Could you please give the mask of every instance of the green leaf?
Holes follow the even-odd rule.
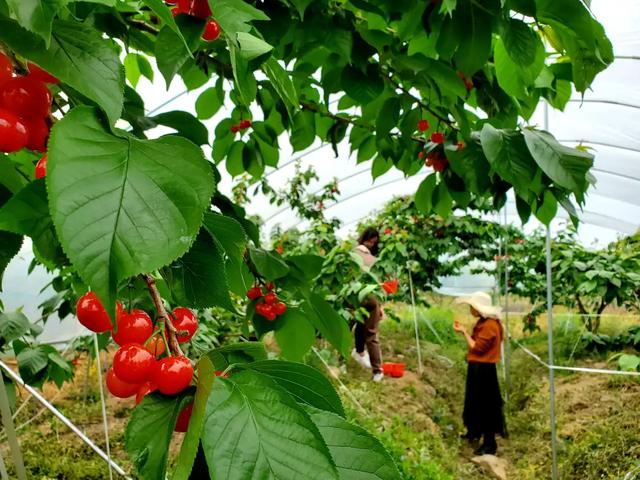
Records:
[[[20,375],[27,384],[37,384],[49,363],[48,353],[40,346],[36,347],[37,348],[25,347],[17,354],[16,358]]]
[[[287,264],[277,256],[265,250],[256,248],[249,248],[249,256],[259,274],[263,276],[266,280],[271,281],[286,276],[289,272],[289,268]]]
[[[150,118],[155,123],[166,126],[175,130],[182,136],[190,140],[197,145],[204,145],[209,143],[208,138],[208,130],[198,119],[188,112],[180,111],[165,112]]]
[[[464,149],[460,150],[456,147],[452,149],[447,148],[446,153],[447,158],[452,171],[462,178],[468,191],[482,196],[489,188],[491,184],[489,173],[489,164],[481,148],[474,142],[469,142]]]
[[[361,163],[368,160],[374,156],[377,151],[377,144],[375,135],[369,135],[359,146],[357,156],[357,163]]]
[[[521,133],[515,130],[497,129],[489,124],[485,124],[481,132],[481,140],[482,148],[493,170],[504,180],[512,184],[518,192],[527,192],[537,170],[535,162],[531,156]]]
[[[457,27],[463,36],[454,57],[458,68],[469,77],[484,66],[491,52],[491,42],[492,34],[491,23],[492,21],[490,12],[485,7],[469,1],[466,5],[458,5],[454,15],[454,20],[457,24]]]
[[[0,312],[0,350],[6,345],[23,336],[29,334],[31,324],[26,316],[20,311],[16,311],[12,312]]]
[[[174,299],[181,305],[194,308],[206,308],[216,306],[224,308],[235,314],[235,309],[229,295],[229,289],[222,249],[217,245],[207,231],[201,230],[198,236],[188,252],[166,269],[170,272],[170,285]]]
[[[174,76],[178,73],[185,63],[192,55],[192,53],[200,43],[200,38],[204,28],[204,21],[189,15],[178,15],[175,19],[183,36],[179,36],[173,28],[169,25],[164,26],[157,35],[155,43],[155,55],[158,68],[163,76],[168,88]]]
[[[628,371],[635,371],[640,370],[640,356],[626,354],[622,354],[618,360],[618,365],[621,370]]]
[[[585,192],[588,187],[587,173],[593,165],[593,155],[584,151],[570,148],[562,145],[548,132],[528,129],[524,129],[523,134],[528,148],[535,161],[545,174],[551,178],[555,183],[580,195]]]
[[[54,225],[66,254],[82,278],[98,295],[108,312],[113,313],[117,286],[121,280],[160,268],[186,253],[198,233],[204,210],[209,207],[214,185],[211,170],[199,148],[183,138],[171,136],[152,141],[140,140],[128,135],[114,136],[102,124],[94,108],[78,107],[65,115],[53,129],[49,145],[47,184]]]
[[[26,235],[32,238],[35,247],[45,259],[52,261],[56,258],[59,247],[49,210],[44,178],[30,183],[12,197],[0,209],[0,230],[11,232],[15,234]]]
[[[184,437],[173,475],[172,480],[189,480],[200,442],[202,430],[204,424],[207,401],[211,393],[216,376],[214,366],[208,357],[201,357],[197,364],[197,386],[192,413],[190,418],[188,430]]]
[[[227,157],[225,162],[228,173],[233,177],[237,176],[244,173],[245,169],[243,161],[243,152],[245,147],[245,143],[241,141],[235,141],[231,146],[227,154]]]
[[[295,114],[293,118],[293,126],[290,138],[290,142],[293,148],[294,152],[303,150],[312,145],[315,138],[316,129],[315,124],[315,115],[313,111],[303,110]]]
[[[249,33],[243,32],[239,32],[237,35],[237,41],[240,47],[240,55],[247,60],[252,60],[261,56],[273,50],[272,46],[263,40]]]
[[[230,54],[235,86],[238,93],[240,102],[247,107],[255,100],[257,93],[257,83],[253,72],[249,67],[248,61],[239,53],[234,43],[227,36],[227,41]],[[248,5],[244,2],[238,2],[238,4]]]
[[[4,17],[0,17],[0,40],[15,52],[38,65],[86,97],[95,102],[105,111],[110,123],[114,124],[120,116],[123,104],[124,72],[116,51],[109,40],[103,38],[101,33],[86,24],[73,21],[54,20],[51,44],[47,49],[42,40],[19,27],[16,23]]]
[[[176,19],[168,6],[161,0],[141,0],[145,5],[149,7],[154,14],[161,19],[163,23],[171,29],[179,40],[188,51],[190,47],[182,33]]]
[[[354,67],[348,66],[343,71],[341,80],[342,86],[347,95],[360,103],[364,105],[369,103],[378,97],[382,92],[384,88],[383,80],[373,67],[365,73]]]
[[[8,0],[6,2],[10,12],[18,21],[23,27],[37,34],[43,38],[48,46],[50,42],[52,22],[56,14],[69,0]]]
[[[268,78],[276,92],[284,103],[288,113],[289,118],[293,118],[296,111],[299,110],[299,103],[298,96],[293,83],[288,73],[275,58],[271,58],[262,64],[262,70]]]
[[[506,50],[509,56],[513,62],[522,67],[527,67],[533,64],[537,60],[540,50],[544,51],[544,47],[540,39],[533,29],[521,20],[510,18],[506,23],[502,36]]]
[[[285,314],[279,318],[275,331],[275,338],[280,348],[283,358],[294,361],[301,361],[311,348],[316,340],[315,329],[308,321],[303,313],[296,309],[289,308]]]
[[[264,360],[247,365],[248,368],[269,376],[299,402],[344,417],[345,413],[340,398],[329,380],[318,370],[310,366],[300,363],[272,360]]]
[[[203,446],[211,477],[229,480],[245,480],[251,478],[305,478],[311,476],[326,479],[337,479],[338,475],[328,450],[317,429],[301,406],[270,377],[250,370],[233,372],[228,379],[217,378],[207,404],[207,412],[202,438]]]
[[[286,260],[288,264],[297,270],[296,274],[305,281],[309,282],[315,279],[321,273],[324,260],[321,256],[309,254],[304,254],[300,255],[296,255],[287,257]]]
[[[231,0],[209,0],[211,8],[215,13],[215,18],[224,33],[229,37],[235,38],[235,34],[239,32],[249,32],[251,28],[250,22],[256,20],[269,20],[268,16],[260,10],[243,1]]]
[[[258,361],[267,359],[267,354],[263,344],[258,342],[244,342],[246,343],[229,344],[211,351],[207,355],[216,369],[223,371],[233,364],[251,363]]]
[[[8,265],[15,255],[19,252],[23,242],[23,237],[24,236],[12,233],[0,231],[0,293],[2,290],[2,285],[3,275]]]
[[[307,319],[342,355],[347,356],[351,346],[351,333],[345,320],[333,309],[331,305],[318,294],[311,293],[308,297],[306,302],[302,306],[303,311],[307,314]]]
[[[142,477],[146,479],[165,479],[166,468],[169,446],[177,419],[183,408],[193,400],[192,395],[168,397],[154,394],[145,396],[141,403],[133,411],[125,430],[125,448]]]
[[[212,117],[216,114],[223,104],[223,100],[219,97],[217,88],[211,87],[202,92],[198,97],[195,103],[195,107],[198,119],[204,120]]]
[[[448,218],[452,211],[453,205],[453,200],[445,183],[441,182],[438,187],[434,192],[434,196],[433,201],[434,203],[433,208],[434,212],[444,218]]]
[[[402,477],[392,457],[377,438],[362,428],[347,421],[336,414],[311,407],[306,407],[307,411],[313,421],[318,428],[334,459],[341,479],[346,480],[356,479],[367,480],[400,480]]]
[[[526,98],[527,95],[525,83],[518,73],[518,66],[512,61],[507,52],[502,41],[498,38],[495,43],[494,54],[494,60],[497,80],[501,88],[510,95],[519,98]]]
[[[397,126],[400,113],[400,100],[395,96],[389,98],[384,102],[376,120],[376,132],[378,136],[387,136],[391,130]]]
[[[301,20],[304,20],[304,15],[306,8],[314,1],[312,0],[291,0],[291,3],[294,5],[298,12]]]
[[[235,257],[242,259],[248,240],[246,233],[240,223],[234,219],[217,213],[208,212],[205,213],[203,225],[209,233],[222,247],[227,255],[231,257]]]
[[[141,76],[141,74],[138,63],[137,54],[133,53],[126,54],[124,61],[125,75],[130,84],[135,88]]]
[[[372,167],[372,176],[374,180],[388,172],[393,166],[393,162],[391,160],[387,159],[381,155],[377,155],[373,162]]]
[[[431,213],[433,206],[433,193],[437,184],[437,175],[433,172],[423,180],[419,186],[416,192],[414,201],[419,211],[426,215]]]
[[[535,215],[538,220],[544,224],[548,226],[555,216],[556,216],[558,207],[558,203],[551,191],[548,190],[544,192],[543,200],[536,210]]]

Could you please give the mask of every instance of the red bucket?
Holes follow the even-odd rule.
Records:
[[[385,376],[389,376],[397,378],[404,376],[405,365],[404,363],[384,362],[382,365],[383,372]]]

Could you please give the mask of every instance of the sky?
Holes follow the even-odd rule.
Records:
[[[636,57],[640,49],[640,4],[635,0],[593,0],[591,6],[595,15],[603,24],[613,44],[616,60],[608,70],[600,74],[583,99],[575,93],[565,112],[550,111],[546,127],[542,105],[529,123],[550,130],[560,141],[572,147],[582,142],[591,147],[595,157],[594,173],[598,181],[596,187],[590,191],[581,219],[579,238],[584,245],[603,246],[622,235],[634,233],[640,225],[640,152],[640,57]],[[339,218],[344,226],[339,233],[344,236],[350,234],[357,223],[394,196],[413,193],[422,179],[430,172],[426,169],[416,176],[405,179],[401,172],[393,170],[373,182],[370,172],[370,161],[357,166],[355,156],[349,156],[349,143],[340,144],[337,159],[330,146],[317,142],[305,152],[294,154],[286,137],[280,137],[280,168],[268,170],[266,174],[275,188],[285,187],[294,172],[295,159],[300,157],[303,166],[312,165],[321,179],[310,187],[312,191],[336,177],[341,178],[339,203],[326,205],[326,215]],[[32,257],[30,243],[27,238],[20,253],[10,264],[5,274],[0,299],[8,310],[24,306],[25,313],[32,319],[37,318],[37,305],[51,294],[51,290],[35,295],[49,280],[49,275],[40,267],[27,276],[27,269]],[[154,83],[142,78],[136,89],[145,100],[149,112],[154,114],[174,110],[184,110],[195,114],[195,100],[210,84],[188,93],[180,79],[175,79],[168,89],[156,68]],[[250,214],[259,214],[266,219],[266,232],[279,223],[284,228],[294,226],[305,227],[290,211],[270,205],[260,194],[247,207]],[[51,319],[45,330],[45,341],[54,341],[82,331],[72,319],[67,319],[62,329],[56,323],[58,319]],[[467,289],[469,285],[487,287],[487,279],[466,277],[448,280],[445,288],[450,292]],[[500,215],[511,223],[520,224],[514,204],[511,200]],[[216,124],[225,116],[224,108],[206,123],[212,136]],[[220,190],[228,194],[233,183],[222,167],[223,178]],[[561,215],[552,224],[552,232],[565,227],[566,215]],[[161,126],[153,131],[153,136],[159,136],[171,131]],[[529,232],[540,225],[534,220],[523,227]],[[210,158],[210,148],[205,147],[205,155]]]

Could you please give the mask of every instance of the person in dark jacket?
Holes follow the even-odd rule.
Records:
[[[470,335],[458,321],[454,321],[454,330],[463,335],[468,345],[468,352],[467,356],[468,368],[463,416],[463,421],[467,431],[465,438],[473,442],[483,439],[482,445],[474,452],[478,454],[495,454],[497,450],[496,434],[506,438],[507,434],[503,410],[503,403],[498,380],[496,364],[500,361],[502,340],[504,336],[500,316],[500,308],[492,305],[491,297],[482,291],[469,296],[457,298],[456,302],[469,305],[471,314],[477,321]]]

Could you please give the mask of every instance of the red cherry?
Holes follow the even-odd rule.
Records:
[[[193,402],[191,402],[181,411],[177,419],[175,427],[175,432],[187,432],[189,424],[192,413],[193,407]]]
[[[7,153],[15,152],[20,150],[26,146],[28,142],[28,132],[23,120],[21,120],[14,112],[0,108],[0,151]]]
[[[392,229],[388,227],[386,229],[385,227],[384,234],[386,235],[390,235],[392,233]]]
[[[245,119],[240,121],[239,126],[240,129],[246,129],[250,127],[252,123],[251,120]]]
[[[436,172],[443,172],[446,168],[448,166],[448,162],[447,158],[441,155],[434,159],[433,166],[433,167]]]
[[[193,2],[193,0],[177,0],[178,9],[180,9],[181,13],[190,13],[192,8]]]
[[[264,300],[266,305],[271,305],[275,304],[278,300],[278,296],[274,293],[272,292],[268,292],[270,293],[266,294]]]
[[[219,24],[214,20],[209,20],[206,24],[204,32],[202,38],[206,41],[214,41],[219,38],[221,32]]]
[[[221,377],[227,378],[230,376],[229,372],[224,373],[222,370],[216,370],[215,372],[215,376],[218,377],[223,376]]]
[[[148,381],[140,385],[137,391],[136,396],[136,404],[139,404],[147,394],[154,392],[158,388],[152,382]]]
[[[165,3],[168,5],[176,5],[178,2],[178,0],[165,0]]]
[[[433,143],[440,144],[444,143],[444,134],[441,132],[435,132],[431,134],[430,139]]]
[[[278,245],[275,250],[278,254],[282,255],[284,252],[284,247],[282,245]]]
[[[9,57],[0,52],[0,86],[1,86],[13,77],[14,70],[12,62]]]
[[[197,18],[206,19],[212,15],[212,12],[210,8],[208,0],[193,0],[191,10],[191,14]]]
[[[266,312],[264,316],[267,321],[275,321],[277,317],[277,315],[273,309],[270,309],[270,310]]]
[[[106,311],[94,292],[88,292],[79,299],[76,306],[76,315],[80,323],[88,329],[97,333],[101,333],[112,330],[112,323]]]
[[[147,313],[137,309],[130,312],[122,311],[117,317],[117,332],[112,332],[112,337],[116,344],[121,346],[130,343],[142,344],[153,334],[153,324],[151,319]]]
[[[110,368],[107,374],[106,379],[106,384],[109,391],[113,395],[118,398],[127,398],[135,395],[141,385],[128,383],[121,380],[115,375],[113,368]]]
[[[425,156],[425,152],[424,151],[420,151],[418,154],[418,158],[419,160],[423,160]]]
[[[464,149],[466,146],[465,142],[463,141],[459,141],[457,144],[457,150],[459,151],[464,150]]]
[[[21,117],[29,119],[38,118],[43,118],[48,115],[52,100],[52,96],[45,83],[28,75],[27,77],[16,77],[9,80],[3,86],[0,98],[0,104],[2,107],[12,111]]]
[[[167,395],[177,394],[186,388],[190,383],[193,376],[193,368],[189,359],[183,356],[166,357],[158,361],[154,376],[154,382],[157,386],[160,392]]]
[[[247,297],[252,301],[262,297],[263,295],[262,289],[258,286],[254,286],[254,287],[247,291]]]
[[[272,282],[268,282],[265,286],[266,290],[270,292],[274,290],[275,288],[275,284]]]
[[[29,61],[27,66],[31,77],[32,77],[46,83],[53,84],[59,84],[59,79],[49,73],[37,65]]]
[[[188,335],[177,335],[178,342],[187,342],[192,338],[198,328],[198,319],[192,311],[186,308],[179,307],[173,310],[173,317],[174,319],[173,324],[177,331],[187,331]]]
[[[424,132],[428,130],[429,128],[429,122],[426,120],[420,120],[417,125],[417,129],[421,132]]]
[[[151,353],[146,350],[143,346],[135,344],[128,344],[119,348],[113,359],[113,368],[118,378],[126,382],[139,384],[150,379],[152,377],[156,360]]]
[[[155,358],[159,357],[165,350],[165,344],[163,338],[159,334],[152,337],[149,341],[145,347],[145,349],[151,353]]]
[[[38,179],[42,178],[46,176],[47,163],[48,157],[49,156],[45,155],[41,158],[40,158],[35,167],[35,178]],[[109,320],[109,325],[111,325],[111,323]]]
[[[27,129],[28,137],[27,148],[33,151],[40,152],[45,152],[49,135],[49,127],[43,119],[36,119],[28,120],[24,119],[23,122]]]
[[[182,13],[183,13],[180,9],[179,7],[175,7],[171,9],[172,16],[175,18],[178,15]]]
[[[233,133],[238,133],[240,130],[239,125],[233,125],[230,127],[230,131]]]
[[[261,316],[265,316],[266,310],[266,309],[270,308],[269,306],[264,303],[258,303],[255,308],[256,315],[257,314]]]
[[[273,310],[277,316],[281,316],[282,315],[287,311],[287,307],[285,303],[279,302],[274,305],[273,306]]]

